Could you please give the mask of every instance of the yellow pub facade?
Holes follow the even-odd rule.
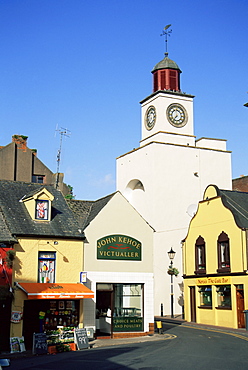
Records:
[[[226,190],[220,190],[216,185],[209,185],[205,191],[203,201],[199,202],[198,209],[191,221],[187,235],[183,242],[184,283],[185,313],[185,320],[204,324],[222,326],[233,328],[240,328],[245,327],[244,310],[248,308],[248,245],[247,241],[248,219],[248,193]]]

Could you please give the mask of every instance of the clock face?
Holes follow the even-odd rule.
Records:
[[[145,116],[145,125],[147,130],[151,130],[154,127],[156,119],[156,110],[154,106],[149,106],[147,110]]]
[[[177,103],[172,103],[174,104],[170,104],[167,109],[167,117],[169,121],[173,126],[178,127],[182,127],[186,125],[188,119],[186,110],[182,105]]]

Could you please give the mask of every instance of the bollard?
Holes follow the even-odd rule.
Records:
[[[159,334],[162,334],[162,321],[156,321],[156,323]]]
[[[245,310],[243,311],[245,315],[245,318],[246,330],[248,330],[248,310]]]

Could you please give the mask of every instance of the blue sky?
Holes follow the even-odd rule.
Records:
[[[169,57],[177,63],[182,71],[181,80],[182,91],[194,95],[195,132],[196,138],[205,137],[227,139],[227,147],[232,153],[233,178],[248,174],[247,162],[248,152],[248,109],[242,105],[248,101],[248,46],[248,0],[210,0],[206,1],[192,0],[96,0],[92,1],[78,0],[0,0],[0,145],[7,145],[15,133],[28,136],[28,147],[38,149],[38,157],[55,173],[57,168],[56,158],[60,140],[59,134],[55,135],[56,127],[71,130],[71,136],[63,138],[60,169],[65,175],[65,183],[72,185],[77,199],[96,199],[115,191],[115,158],[139,146],[141,128],[140,101],[152,92],[152,78],[151,71],[156,63],[163,59],[165,50],[164,37],[159,37],[165,25],[171,24],[172,33],[168,41]]]

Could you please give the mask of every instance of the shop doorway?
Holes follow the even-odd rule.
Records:
[[[32,349],[33,337],[33,333],[37,333],[41,332],[40,327],[39,316],[39,312],[40,312],[42,307],[42,311],[43,310],[47,308],[42,305],[40,300],[29,300],[31,301],[26,300],[25,302],[24,300],[23,322],[23,333],[25,345],[26,349],[28,350]]]
[[[1,330],[0,339],[0,352],[8,352],[10,349],[10,331],[11,311],[11,298],[6,298],[4,299],[0,299],[0,326]]]
[[[113,328],[112,327],[113,298],[113,289],[112,284],[109,284],[109,290],[104,290],[100,288],[104,288],[103,285],[108,285],[106,284],[98,284],[98,285],[100,289],[96,291],[96,333],[98,337],[106,336],[108,337],[112,337]]]
[[[33,341],[33,333],[37,333],[42,332],[48,330],[56,330],[60,327],[77,327],[79,320],[79,300],[52,300],[45,299],[41,300],[25,300],[24,303],[23,326],[23,333],[26,349],[31,349]],[[44,316],[40,317],[40,312],[44,312]]]
[[[245,324],[244,309],[244,293],[243,286],[242,284],[236,286],[236,294],[237,310],[237,314],[238,328],[245,328]]]
[[[191,322],[196,322],[196,301],[195,290],[195,286],[191,286],[189,287],[190,289],[190,302],[191,318]]]

